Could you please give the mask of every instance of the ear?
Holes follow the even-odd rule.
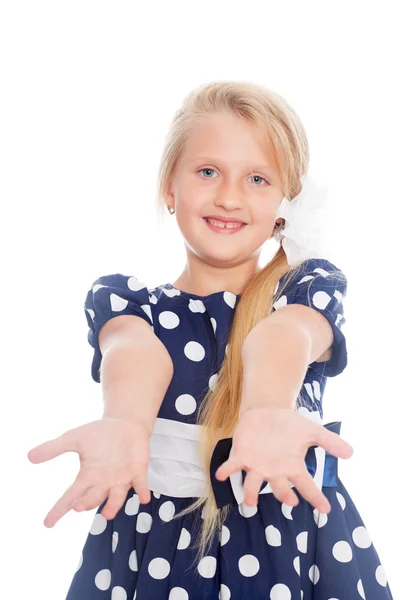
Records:
[[[171,181],[168,183],[166,196],[168,201],[167,204],[173,205],[174,200],[174,196],[172,188],[172,183]]]

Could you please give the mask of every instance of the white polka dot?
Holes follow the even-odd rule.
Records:
[[[360,595],[363,599],[364,600],[366,600],[365,597],[364,587],[363,586],[362,581],[363,580],[359,579],[357,585],[357,590]]]
[[[359,526],[354,529],[352,535],[353,540],[356,545],[361,548],[367,548],[371,546],[372,542],[368,532],[364,526]]]
[[[158,318],[160,323],[164,328],[168,329],[172,329],[176,328],[179,324],[180,320],[177,314],[171,311],[166,310],[160,313]]]
[[[175,587],[171,589],[171,590],[168,597],[168,600],[189,600],[189,596],[187,592],[183,588],[179,587]]]
[[[265,532],[266,540],[269,545],[274,546],[276,547],[281,546],[282,542],[281,541],[281,534],[279,530],[275,526],[271,525],[270,525],[265,528]]]
[[[203,346],[199,343],[195,341],[190,341],[185,345],[184,349],[184,353],[187,358],[193,361],[199,362],[204,359],[205,354],[205,350]]]
[[[276,311],[277,310],[282,307],[287,305],[287,297],[284,295],[282,295],[273,305],[273,309],[274,307]]]
[[[308,531],[304,531],[299,534],[298,534],[296,538],[297,546],[298,550],[303,553],[307,553],[308,537]]]
[[[153,493],[154,498],[159,499],[160,497],[160,493],[154,492]]]
[[[231,594],[230,590],[225,584],[221,584],[218,600],[230,600],[231,596]]]
[[[229,291],[225,292],[224,291],[223,298],[225,302],[225,303],[233,309],[235,306],[237,298],[236,295],[231,292],[227,292]]]
[[[92,320],[93,321],[94,321],[95,313],[92,309],[86,308],[85,310],[89,313]]]
[[[123,587],[119,586],[115,586],[112,590],[111,596],[111,600],[127,600],[127,593]]]
[[[138,571],[137,551],[135,550],[134,550],[130,553],[129,558],[129,568],[133,571]]]
[[[308,573],[309,577],[313,584],[317,584],[317,581],[318,583],[320,577],[320,573],[319,569],[316,564],[313,564],[310,568]]]
[[[148,568],[149,575],[155,579],[163,579],[169,575],[170,569],[170,564],[166,559],[158,557],[150,561]]]
[[[248,554],[240,558],[238,563],[239,569],[242,575],[247,577],[251,577],[255,575],[259,571],[260,565],[258,559],[254,555]]]
[[[298,556],[294,558],[293,564],[294,568],[299,576],[300,576],[300,557]]]
[[[303,386],[306,390],[311,400],[314,401],[314,395],[313,393],[311,384],[308,382],[307,382],[303,384]]]
[[[160,506],[159,511],[159,515],[162,520],[166,522],[167,522],[171,521],[175,513],[175,507],[173,502],[171,501],[166,501]]]
[[[292,520],[293,520],[292,512],[294,507],[283,502],[281,507],[281,511],[282,513],[287,519]]]
[[[226,544],[229,541],[230,537],[230,530],[224,525],[222,525],[222,528],[220,536],[220,545],[222,546]]]
[[[95,579],[95,584],[97,588],[103,591],[108,590],[111,582],[111,571],[108,569],[103,569],[96,574]]]
[[[141,304],[141,309],[145,312],[152,322],[153,320],[152,315],[151,308],[149,304],[143,304],[142,306]],[[154,331],[154,327],[152,326],[153,331]]]
[[[336,491],[336,495],[339,502],[343,510],[346,508],[346,501],[344,497],[341,493],[337,492]]]
[[[290,590],[285,584],[279,583],[275,585],[271,588],[270,595],[270,600],[291,600],[292,596]]]
[[[98,513],[99,514],[96,514],[93,520],[90,530],[90,534],[94,535],[98,535],[102,533],[106,529],[107,525],[107,520],[102,514]]]
[[[109,298],[110,300],[111,310],[114,312],[119,312],[125,310],[128,304],[128,300],[125,299],[114,293],[111,293]]]
[[[319,528],[324,527],[328,520],[328,515],[324,513],[320,513],[316,507],[313,511],[313,515],[315,522]]]
[[[136,530],[140,533],[147,533],[150,531],[152,523],[152,518],[150,514],[148,513],[143,512],[138,514],[136,525]]]
[[[204,313],[206,310],[204,303],[200,300],[190,299],[189,302],[189,309],[194,313]]]
[[[114,531],[112,537],[112,552],[114,553],[117,547],[119,538],[119,535],[117,531]]]
[[[78,571],[82,565],[83,561],[83,554],[82,551],[78,562],[77,568],[76,566],[76,571]]]
[[[189,532],[186,528],[182,527],[181,531],[177,546],[177,549],[180,550],[186,549],[189,545],[191,540],[191,536]]]
[[[195,399],[192,395],[188,394],[182,394],[176,399],[175,404],[176,409],[180,414],[187,415],[194,413],[197,407],[197,404]]]
[[[382,565],[379,565],[376,570],[375,572],[375,576],[377,581],[381,586],[385,587],[387,584],[387,578],[384,570]]]
[[[134,291],[138,291],[143,289],[146,287],[145,284],[138,280],[135,276],[131,276],[127,281],[127,285],[130,290]]]
[[[258,508],[257,504],[253,506],[248,506],[243,502],[237,506],[240,513],[243,517],[249,518],[253,516],[258,512]]]
[[[328,305],[331,300],[331,296],[326,292],[323,290],[318,290],[313,296],[312,301],[314,305],[315,306],[320,309],[325,309]]]
[[[212,556],[207,556],[202,558],[199,563],[197,568],[201,576],[205,578],[212,578],[215,574],[217,565],[216,558]]]
[[[181,294],[180,290],[177,289],[173,287],[171,288],[173,289],[169,289],[165,287],[163,287],[162,290],[167,296],[172,298],[175,296],[180,296]]]
[[[230,345],[231,344],[227,343],[225,349],[225,355],[229,354],[228,353],[228,349]]]
[[[215,390],[218,380],[218,373],[216,373],[209,378],[209,388],[213,391]]]
[[[125,512],[128,516],[132,516],[137,514],[139,510],[139,497],[137,494],[133,494],[133,496],[127,500],[126,504],[125,505]]]
[[[216,333],[217,323],[215,319],[216,318],[210,318],[211,323],[213,328],[214,334]]]
[[[336,560],[343,563],[352,561],[353,553],[350,545],[347,541],[343,541],[336,542],[333,547],[332,552],[333,555]]]
[[[317,381],[313,380],[312,384],[313,386],[314,391],[314,395],[317,400],[321,400],[321,396],[320,383]]]

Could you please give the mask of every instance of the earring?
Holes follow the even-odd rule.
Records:
[[[169,205],[167,205],[167,208],[171,215],[175,213],[175,209],[172,209],[171,211],[171,206]]]

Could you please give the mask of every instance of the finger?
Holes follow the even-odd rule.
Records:
[[[99,506],[104,502],[108,495],[108,491],[106,488],[102,488],[98,486],[93,486],[82,496],[72,504],[72,509],[78,512],[86,510],[90,510]]]
[[[64,516],[71,508],[75,501],[85,494],[90,485],[77,479],[66,491],[49,512],[45,518],[44,523],[45,526],[50,528],[54,526],[58,520]]]
[[[101,513],[106,519],[113,519],[119,511],[124,503],[126,499],[127,494],[131,486],[129,485],[114,485],[109,491],[107,502]]]
[[[299,502],[298,497],[291,488],[289,482],[287,478],[283,476],[279,476],[272,478],[268,481],[272,488],[275,497],[281,502],[292,506],[296,506]]]
[[[142,473],[144,474],[139,474],[133,479],[132,484],[134,488],[136,493],[138,494],[140,503],[145,504],[149,503],[151,499],[151,495],[150,490],[148,486],[147,473]]]
[[[235,457],[231,457],[220,466],[217,470],[215,474],[216,479],[223,481],[227,479],[231,475],[236,472],[240,471],[246,467]]]
[[[52,459],[68,451],[77,451],[76,437],[72,429],[59,436],[43,443],[35,447],[29,451],[27,456],[30,461],[35,464],[41,463]]]
[[[351,445],[347,442],[338,434],[329,430],[324,426],[316,424],[317,426],[315,432],[315,441],[316,445],[321,446],[332,455],[337,457],[346,459],[352,456],[354,451]]]
[[[304,473],[290,477],[290,479],[301,495],[321,513],[329,513],[331,509],[331,506],[328,500],[321,490],[317,486],[313,478],[307,469],[305,469]]]
[[[245,504],[249,506],[255,506],[258,502],[259,492],[264,479],[263,475],[257,470],[254,469],[246,473],[244,483],[244,493],[245,495],[244,500]]]

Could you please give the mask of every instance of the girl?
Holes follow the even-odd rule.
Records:
[[[166,142],[159,175],[160,204],[175,215],[186,247],[187,264],[177,281],[149,289],[133,276],[116,273],[97,278],[88,292],[85,304],[89,342],[94,350],[92,378],[103,385],[104,417],[69,431],[31,450],[28,459],[37,464],[68,451],[78,451],[82,467],[76,479],[47,515],[44,525],[51,527],[72,508],[77,511],[98,508],[67,595],[67,600],[262,600],[392,599],[382,565],[357,509],[337,474],[337,458],[350,458],[353,448],[340,437],[340,421],[322,425],[322,401],[327,378],[339,375],[348,364],[342,304],[347,288],[346,275],[324,257],[304,256],[288,243],[290,226],[276,216],[282,201],[307,203],[308,144],[302,124],[290,105],[279,95],[253,83],[215,82],[194,89],[176,114]],[[263,269],[258,265],[262,245],[274,235],[279,242],[278,251]]]

